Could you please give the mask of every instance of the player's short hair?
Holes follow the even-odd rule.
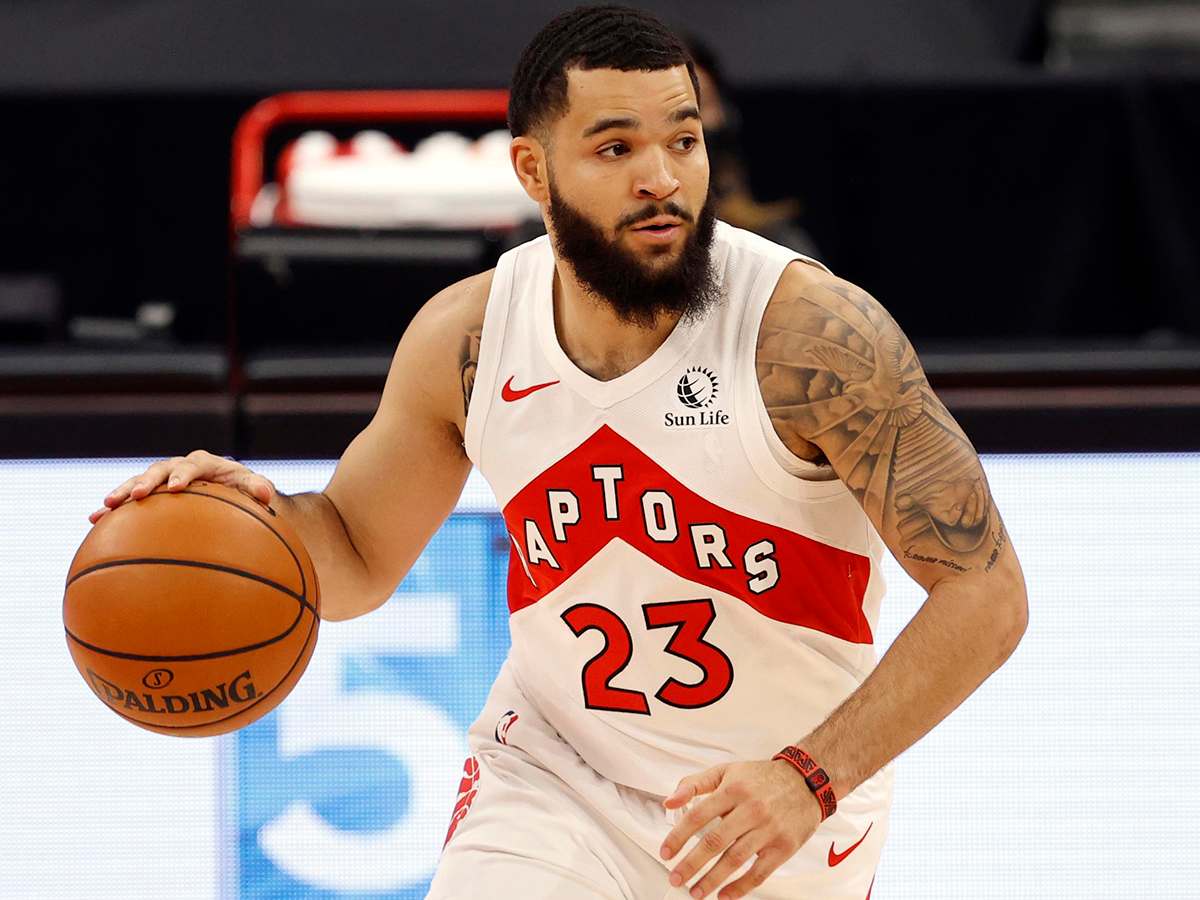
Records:
[[[567,71],[572,68],[591,69],[610,68],[622,71],[655,71],[685,65],[699,101],[699,87],[692,60],[682,41],[658,19],[647,12],[619,5],[583,6],[557,16],[539,31],[522,53],[512,77],[508,110],[508,125],[513,136],[527,135],[565,113],[567,108]]]

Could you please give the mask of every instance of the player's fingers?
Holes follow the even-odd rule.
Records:
[[[186,455],[186,461],[196,466],[202,478],[223,482],[246,468],[238,461],[214,454],[205,450],[194,450]]]
[[[758,854],[756,861],[746,873],[722,889],[717,896],[717,900],[738,900],[749,895],[752,891],[759,887],[782,863],[787,858],[777,850],[763,849]]]
[[[694,897],[706,897],[746,864],[765,843],[765,837],[757,830],[741,835],[726,849],[714,866],[693,887],[691,892]]]
[[[171,468],[175,464],[175,459],[156,462],[148,467],[146,471],[133,479],[128,492],[129,498],[137,500],[145,497],[166,480],[168,474]]]
[[[216,456],[206,451],[194,451],[186,457],[179,457],[172,460],[169,475],[166,480],[168,490],[178,491],[197,481],[211,481],[233,487],[250,497],[266,505],[275,499],[276,491],[272,481],[255,473],[236,461]]]
[[[244,470],[233,477],[228,479],[222,479],[223,483],[236,488],[249,497],[265,505],[269,505],[276,495],[276,489],[270,480],[248,469]]]
[[[156,476],[155,466],[161,465],[156,463],[140,474],[132,476],[107,495],[104,502],[107,507],[114,508],[120,505],[128,499],[136,488],[139,492],[139,497],[149,492],[143,485],[147,482],[153,480]]]
[[[106,507],[110,508],[114,508],[118,506],[128,498],[130,489],[136,480],[136,477],[128,479],[108,494],[103,501]]]
[[[664,806],[669,809],[683,806],[698,794],[710,793],[718,788],[723,777],[726,765],[719,765],[690,776],[681,779],[675,791],[663,801]]]
[[[727,793],[719,792],[710,795],[688,810],[662,842],[662,858],[671,859],[694,835],[715,818],[726,815],[733,809],[734,801]],[[716,839],[709,838],[710,845]]]
[[[720,822],[702,833],[696,844],[674,868],[669,879],[675,885],[686,883],[702,870],[712,859],[726,851],[736,841],[756,827],[765,812],[765,805],[759,800],[749,800],[735,805],[721,814]]]
[[[186,458],[178,458],[178,461],[173,461],[166,482],[169,491],[181,491],[194,481],[204,477],[202,467]]]
[[[89,522],[94,525],[110,511],[107,507],[105,507],[91,513],[88,517]]]
[[[267,504],[276,497],[274,484],[264,477],[255,473],[237,461],[216,455],[204,450],[191,451],[180,463],[175,473],[179,478],[180,487],[195,481],[206,480],[236,488],[250,497]]]

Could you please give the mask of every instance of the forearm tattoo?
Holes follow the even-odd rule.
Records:
[[[461,346],[460,353],[460,378],[464,408],[464,417],[468,414],[470,402],[476,375],[479,355],[481,332],[482,325],[468,329]]]
[[[775,299],[763,320],[757,352],[758,375],[765,402],[778,433],[791,448],[817,445],[884,535],[892,534],[906,557],[955,571],[994,567],[1006,538],[974,449],[930,387],[909,341],[884,309],[868,295],[844,283],[830,280],[815,284],[793,299]]]

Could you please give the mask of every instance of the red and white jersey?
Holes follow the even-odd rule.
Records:
[[[554,255],[545,236],[502,255],[489,294],[466,432],[466,451],[496,493],[512,541],[508,596],[512,645],[508,664],[526,696],[593,769],[615,782],[658,795],[670,793],[681,777],[732,759],[764,759],[817,726],[863,680],[876,663],[872,637],[884,587],[878,564],[882,543],[855,499],[831,472],[795,458],[774,433],[763,403],[755,371],[756,340],[765,307],[787,263],[805,256],[719,222],[712,250],[724,299],[696,321],[682,321],[650,358],[618,378],[600,382],[573,365],[556,338],[553,309]]]

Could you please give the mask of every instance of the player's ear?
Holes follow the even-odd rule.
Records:
[[[549,202],[548,165],[546,158],[546,149],[543,143],[533,136],[525,135],[513,139],[510,148],[510,157],[515,172],[523,188],[529,197],[539,204]]]

